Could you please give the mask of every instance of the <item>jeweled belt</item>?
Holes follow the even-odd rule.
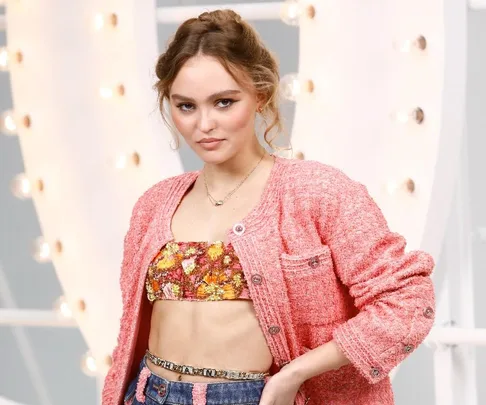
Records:
[[[175,372],[181,374],[199,376],[214,378],[222,378],[232,380],[260,380],[265,378],[270,373],[254,372],[249,372],[230,370],[223,370],[208,368],[202,368],[186,365],[177,364],[160,358],[154,355],[147,349],[146,354],[147,359],[155,365]]]

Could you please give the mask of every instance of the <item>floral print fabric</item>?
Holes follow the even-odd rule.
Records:
[[[205,242],[177,242],[171,241],[164,246],[150,263],[146,280],[146,287],[148,299],[152,302],[158,299],[165,300],[179,300],[212,301],[242,299],[250,299],[248,287],[240,262],[231,244],[225,245],[221,240],[213,243]]]

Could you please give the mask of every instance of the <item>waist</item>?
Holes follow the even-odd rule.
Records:
[[[145,358],[154,365],[178,374],[180,376],[185,375],[201,377],[212,379],[235,380],[264,380],[269,375],[269,371],[255,371],[251,370],[247,371],[239,370],[231,370],[208,367],[183,364],[179,364],[159,357],[147,350]]]
[[[164,404],[166,403],[186,405],[209,403],[215,405],[222,405],[230,403],[236,405],[259,404],[265,383],[265,380],[239,381],[231,381],[224,383],[198,383],[171,381],[151,372],[147,372],[147,366],[150,362],[144,357],[140,364],[138,375],[130,382],[124,396],[124,403],[132,403],[135,398],[142,403],[146,403],[145,400],[150,398],[150,403]]]

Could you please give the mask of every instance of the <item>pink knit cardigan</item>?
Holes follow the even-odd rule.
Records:
[[[434,290],[430,275],[434,266],[433,257],[422,251],[405,252],[406,242],[402,236],[391,232],[380,210],[363,185],[350,179],[340,170],[317,162],[277,158],[259,204],[244,218],[227,231],[227,241],[231,242],[241,262],[259,322],[274,360],[273,372],[305,352],[334,339],[351,363],[338,369],[326,372],[305,382],[296,397],[296,405],[387,405],[395,403],[388,373],[405,358],[424,340],[433,325],[435,302]],[[129,380],[135,377],[138,365],[147,346],[151,312],[144,288],[147,267],[159,249],[173,238],[170,225],[172,216],[184,195],[201,172],[187,173],[161,181],[148,190],[135,205],[124,246],[124,254],[120,281],[123,301],[123,312],[117,346],[113,354],[113,364],[105,380],[102,405],[120,405]]]

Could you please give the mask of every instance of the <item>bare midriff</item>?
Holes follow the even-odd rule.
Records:
[[[156,300],[153,305],[149,343],[149,352],[161,358],[178,364],[217,369],[259,372],[266,372],[270,369],[273,359],[255,314],[252,300],[195,301]],[[155,374],[172,381],[203,382],[227,382],[231,380],[180,374],[155,365],[147,359],[147,366]]]

